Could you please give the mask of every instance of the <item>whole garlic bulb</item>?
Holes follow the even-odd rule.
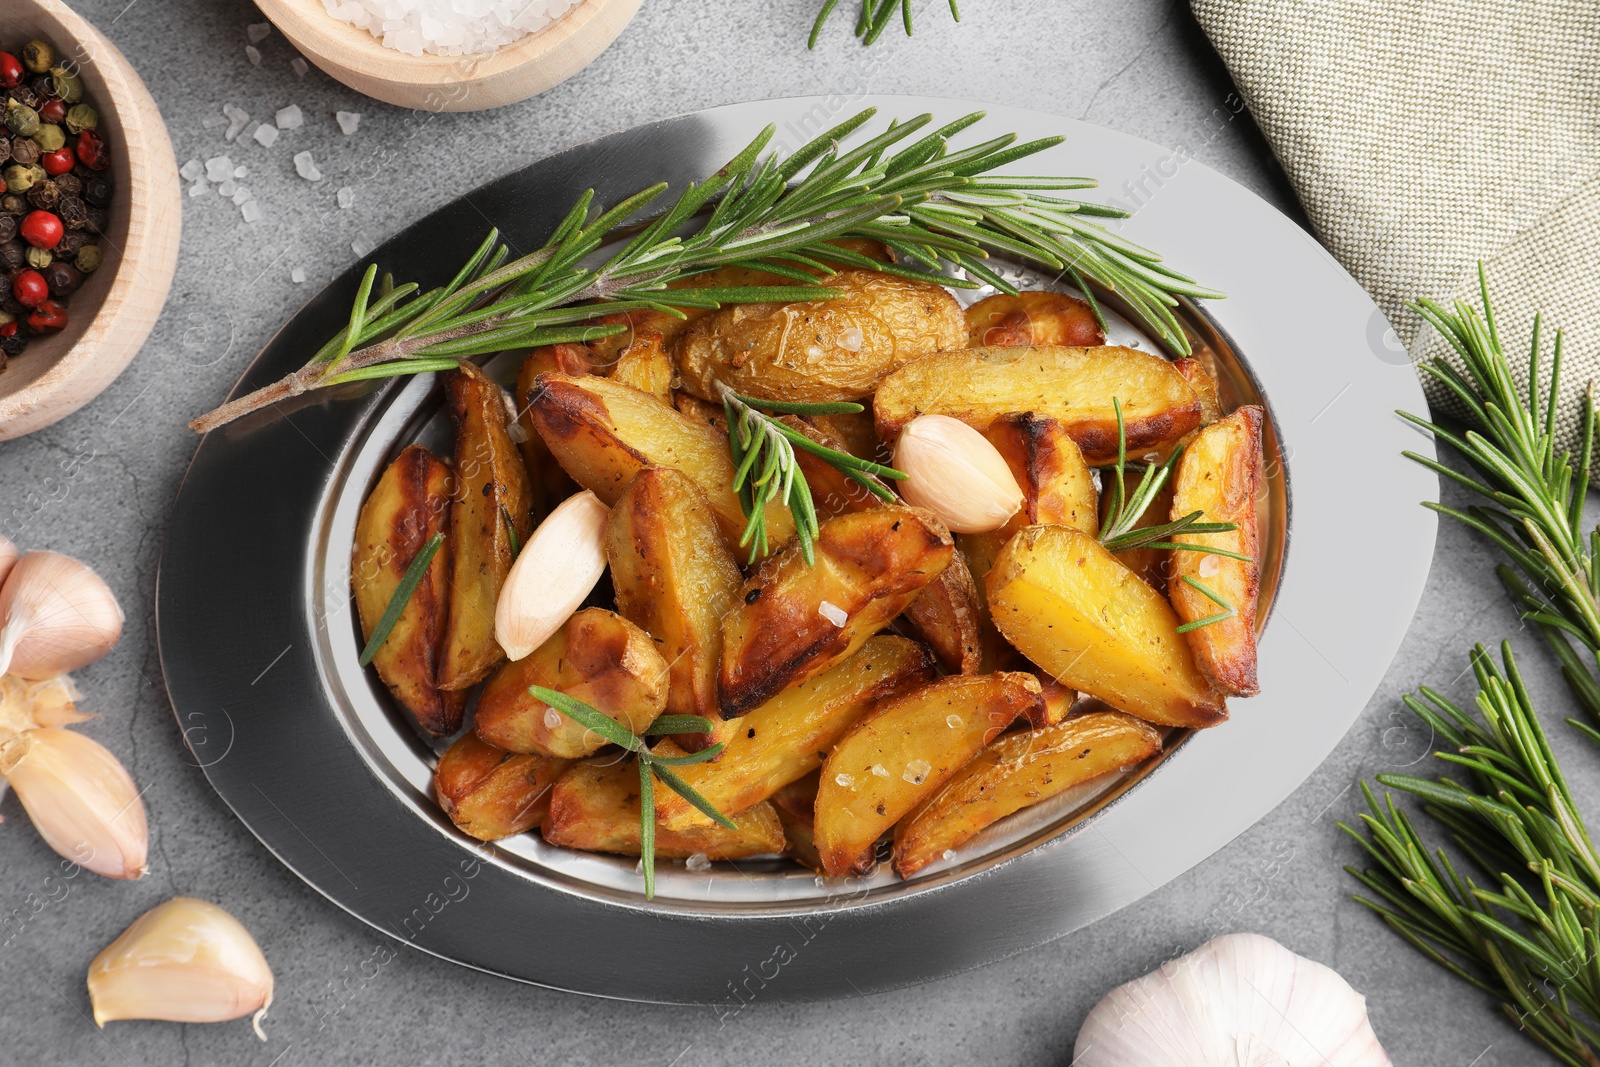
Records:
[[[1077,1037],[1072,1063],[1077,1067],[1341,1067],[1389,1067],[1391,1061],[1378,1042],[1367,1019],[1364,998],[1330,968],[1297,955],[1267,937],[1247,932],[1221,936],[1150,974],[1114,989],[1090,1012]]]
[[[983,533],[1000,528],[1024,506],[1024,496],[1009,466],[994,445],[975,429],[949,416],[930,414],[914,417],[901,431],[894,452],[893,466],[909,476],[896,484],[906,502],[934,513],[955,533]]]
[[[497,602],[495,614],[495,638],[510,660],[521,660],[543,644],[573,615],[603,574],[607,566],[604,537],[611,510],[591,491],[585,489],[559,504],[531,534],[508,573]]]
[[[272,1002],[274,979],[263,952],[245,927],[224,909],[203,900],[179,896],[145,913],[92,961],[86,981],[96,1024],[102,1026],[109,1021],[139,1019],[184,1022],[221,1022],[252,1014],[252,1027],[262,1040],[266,1039],[260,1024]]]
[[[14,732],[0,729],[0,770],[17,794],[39,834],[57,853],[102,876],[121,879],[139,879],[146,871],[148,836],[146,816],[140,795],[130,776],[113,754],[92,739],[63,728],[51,727]]]
[[[9,672],[28,679],[44,679],[85,666],[106,653],[119,639],[125,618],[110,588],[92,569],[80,561],[55,552],[37,551],[25,554],[14,564],[0,589],[0,673]]]

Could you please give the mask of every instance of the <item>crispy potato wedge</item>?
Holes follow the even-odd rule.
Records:
[[[819,788],[819,771],[814,771],[804,777],[785,786],[774,794],[770,800],[783,827],[788,844],[787,853],[791,859],[814,871],[822,871],[821,861],[814,844],[814,817],[816,796]]]
[[[1095,537],[1099,533],[1098,492],[1081,450],[1058,420],[1029,413],[1001,417],[990,424],[984,434],[1004,458],[1024,493],[1025,505],[1006,528],[1008,537],[1027,525],[1044,524],[1067,525]]]
[[[996,740],[958,771],[940,791],[896,826],[893,867],[907,879],[1000,819],[1108,773],[1138,764],[1161,750],[1161,733],[1146,722],[1119,712],[1096,712],[1078,716],[1043,729],[1009,734]]]
[[[885,502],[859,483],[819,457],[797,447],[794,452],[799,470],[805,476],[819,519],[823,521],[841,514],[856,512],[882,506]],[[812,419],[786,415],[779,420],[787,426],[826,447],[849,452],[847,445],[826,428],[815,423]]]
[[[1136,548],[1114,554],[1117,560],[1157,591],[1167,591],[1168,573],[1167,550],[1152,548]],[[1170,475],[1167,482],[1157,491],[1149,506],[1134,524],[1132,529],[1139,530],[1168,523],[1175,481]],[[1135,492],[1141,480],[1142,472],[1126,471],[1123,480],[1125,496]],[[1102,524],[1109,518],[1109,511],[1113,498],[1109,489],[1101,496]],[[1101,474],[1109,488],[1111,478],[1116,476],[1114,470],[1103,470]]]
[[[1217,383],[1199,359],[1185,357],[1173,361],[1174,368],[1178,370],[1192,386],[1200,400],[1202,409],[1200,426],[1207,426],[1217,421],[1221,416],[1220,398]]]
[[[863,412],[826,415],[807,416],[806,421],[824,431],[843,444],[844,450],[858,457],[888,464],[891,458],[891,450],[878,438],[870,404],[866,404]]]
[[[1225,610],[1188,582],[1200,582],[1230,604],[1237,614],[1183,633],[1201,673],[1229,695],[1246,696],[1257,693],[1256,623],[1260,581],[1257,503],[1264,477],[1261,433],[1264,411],[1259,406],[1242,407],[1202,431],[1178,461],[1170,515],[1175,519],[1199,510],[1205,514],[1199,521],[1236,523],[1239,530],[1221,533],[1176,535],[1175,541],[1218,548],[1250,557],[1249,562],[1201,552],[1171,550],[1169,595],[1179,618],[1186,623],[1214,616]]]
[[[420,445],[408,446],[385,470],[360,511],[356,527],[351,568],[353,592],[365,642],[369,640],[409,565],[431,537],[445,530],[454,478],[449,466]],[[371,663],[398,703],[433,737],[447,736],[460,727],[465,695],[440,691],[436,685],[440,649],[448,612],[450,554],[448,541],[438,549],[418,586]]]
[[[916,629],[919,636],[928,644],[941,667],[949,673],[974,674],[979,672],[981,661],[980,610],[978,589],[962,554],[955,551],[948,566],[911,602],[904,616]]]
[[[965,313],[969,347],[1013,347],[1035,345],[1096,346],[1105,344],[1105,336],[1090,306],[1082,300],[1066,294],[1051,292],[1025,291],[1015,295],[997,294],[981,300],[967,308]]]
[[[669,670],[666,711],[718,719],[717,681],[722,643],[721,623],[742,588],[743,576],[722,535],[703,491],[686,475],[670,468],[648,467],[638,473],[613,507],[606,535],[606,550],[619,613],[649,634]]]
[[[1040,678],[1042,689],[1042,704],[1038,714],[1029,719],[1030,725],[1036,729],[1052,726],[1068,718],[1079,696],[1077,691],[1039,672],[1035,669],[1035,676]]]
[[[956,534],[957,547],[967,562],[974,579],[977,595],[979,647],[979,673],[1027,669],[1025,660],[998,631],[994,625],[987,601],[985,578],[1001,550],[1012,535],[1003,529],[980,534]]]
[[[531,410],[531,398],[538,375],[545,373],[561,373],[578,376],[591,373],[588,350],[581,344],[558,344],[532,349],[520,366],[514,390],[514,397],[518,410],[517,421],[522,431],[519,444],[529,479],[535,525],[579,488],[554,459],[533,425]]]
[[[528,692],[529,686],[539,685],[579,699],[639,734],[661,713],[666,704],[669,670],[650,635],[622,616],[597,607],[580,610],[541,647],[522,659],[505,663],[480,693],[474,728],[481,739],[509,751],[538,753],[564,759],[582,758],[607,744],[603,738],[548,706]]]
[[[1002,416],[1029,413],[1058,420],[1091,465],[1112,460],[1117,452],[1117,430],[1113,397],[1121,403],[1129,451],[1136,454],[1178,438],[1199,424],[1202,407],[1193,387],[1171,363],[1157,355],[1121,346],[1033,346],[1011,348],[989,347],[943,352],[917,359],[888,375],[873,400],[879,436],[891,441],[905,424],[920,414],[937,413],[961,419],[982,432]]]
[[[734,471],[725,434],[676,410],[659,398],[624,384],[595,376],[577,377],[554,374],[540,377],[530,409],[534,426],[564,470],[608,505],[613,505],[637,472],[647,466],[669,467],[682,471],[700,486],[706,495],[725,538],[736,546],[747,523],[737,496],[731,488]],[[765,509],[770,548],[775,550],[794,535],[793,520],[786,507],[774,502]]]
[[[641,811],[638,765],[630,760],[604,759],[576,763],[558,779],[551,793],[549,811],[540,830],[550,844],[579,849],[633,856],[641,853],[640,825]],[[716,861],[782,853],[787,845],[782,826],[771,804],[761,803],[731,818],[736,827],[731,830],[712,822],[685,830],[671,830],[658,825],[655,838],[656,858],[686,858],[698,853]],[[657,780],[652,791],[658,802],[671,789]]]
[[[943,677],[917,690],[884,703],[856,723],[837,744],[822,767],[815,812],[814,839],[825,872],[830,876],[868,873],[875,865],[875,844],[879,837],[932,793],[1018,718],[1036,715],[1042,699],[1038,680],[1029,673]]]
[[[772,400],[811,402],[854,400],[870,395],[889,372],[920,355],[965,346],[966,330],[960,306],[943,286],[868,270],[847,269],[820,279],[836,296],[825,301],[735,305],[699,319],[684,333],[678,348],[678,362],[685,389],[705,399],[720,402],[719,382],[747,395]]]
[[[749,714],[731,723],[720,760],[677,767],[677,774],[725,814],[743,811],[817,768],[839,737],[877,701],[902,694],[933,679],[933,664],[925,647],[903,637],[883,634],[870,638],[855,655],[817,677],[785,690]],[[682,798],[671,792],[657,797],[658,818],[665,827],[680,828],[710,823],[709,819]],[[654,751],[660,755],[679,755],[683,750],[669,740],[658,743]]]
[[[855,654],[872,635],[899,615],[949,563],[954,551],[951,535],[931,513],[905,506],[888,506],[838,517],[822,524],[814,547],[815,565],[807,564],[797,540],[766,562],[746,580],[740,599],[723,622],[723,646],[719,680],[719,705],[724,719],[743,717],[787,688],[813,678]],[[828,617],[841,613],[845,620],[841,626]]]
[[[533,531],[532,491],[524,464],[508,432],[508,414],[501,389],[474,364],[463,362],[458,370],[447,373],[444,380],[447,401],[456,429],[455,461],[456,491],[450,511],[450,537],[452,594],[438,680],[441,690],[464,690],[486,677],[505,656],[494,636],[494,615],[500,590],[513,561],[511,526],[521,542]]]
[[[439,759],[434,778],[434,793],[439,804],[458,829],[479,840],[490,841],[518,834],[538,826],[548,813],[551,787],[571,763],[543,755],[512,753],[491,745],[470,732],[461,735]]]
[[[667,403],[672,403],[673,382],[676,372],[675,362],[661,335],[653,330],[635,334],[633,342],[619,353],[615,363],[610,367],[608,376],[613,380],[634,387],[657,397]]]
[[[1008,541],[985,580],[994,624],[1010,643],[1056,680],[1148,721],[1167,726],[1203,727],[1226,719],[1225,702],[1197,668],[1187,642],[1175,631],[1179,620],[1166,600],[1120,563],[1092,537],[1063,526],[1031,526]]]

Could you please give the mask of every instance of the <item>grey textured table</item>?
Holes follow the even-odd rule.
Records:
[[[1478,540],[1445,526],[1425,598],[1385,683],[1338,751],[1288,802],[1212,859],[1132,907],[1070,938],[984,969],[905,991],[822,1004],[786,1005],[761,997],[735,1015],[599,1001],[516,985],[403,949],[326,903],[274,860],[228,813],[189,758],[163,692],[150,611],[166,513],[196,441],[183,422],[216,403],[276,326],[362,250],[465,190],[555,149],[643,121],[726,102],[811,93],[875,91],[955,95],[1058,111],[1177,146],[1297,214],[1283,177],[1247,115],[1231,118],[1229,79],[1182,4],[1145,0],[1113,5],[977,0],[958,29],[929,1],[910,42],[892,32],[871,52],[852,43],[841,12],[815,54],[802,47],[817,0],[722,4],[651,0],[620,40],[587,71],[545,96],[492,113],[430,118],[422,135],[405,140],[407,113],[364,99],[314,71],[297,77],[291,48],[275,33],[260,44],[259,67],[246,58],[246,26],[263,20],[247,0],[81,0],[77,5],[135,62],[165,113],[180,162],[226,153],[243,166],[264,218],[252,225],[214,191],[186,201],[182,259],[167,308],[140,358],[100,399],[60,425],[0,448],[0,531],[27,547],[49,547],[92,561],[119,594],[130,618],[118,650],[80,675],[86,706],[102,715],[84,729],[119,754],[142,786],[151,821],[151,874],[140,882],[50,881],[57,864],[11,797],[0,811],[0,1063],[39,1064],[639,1063],[1066,1063],[1079,1022],[1104,991],[1223,931],[1254,929],[1337,968],[1368,998],[1375,1025],[1397,1064],[1443,1067],[1527,1064],[1538,1056],[1469,989],[1421,960],[1346,897],[1353,885],[1340,869],[1357,854],[1334,824],[1354,814],[1357,778],[1421,762],[1429,742],[1399,709],[1398,695],[1426,681],[1468,698],[1465,649],[1518,631],[1517,619],[1484,579],[1492,560]],[[262,1046],[243,1023],[203,1026],[124,1022],[96,1031],[82,982],[89,959],[143,910],[177,893],[217,900],[254,931],[276,970],[277,995]],[[230,102],[259,120],[294,102],[307,118],[270,148],[228,145],[205,120]],[[1525,634],[1518,640],[1553,722],[1565,704],[1543,655]],[[326,178],[313,185],[296,176],[291,156],[311,150]],[[1593,752],[1574,750],[1554,726],[1578,777],[1596,778]],[[316,211],[349,184],[355,203],[318,224]],[[343,137],[332,118],[337,109],[362,112],[359,132]],[[377,182],[358,178],[383,149],[396,153]]]

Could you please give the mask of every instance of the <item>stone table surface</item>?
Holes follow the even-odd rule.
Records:
[[[275,861],[231,815],[189,759],[163,690],[150,609],[167,512],[196,441],[183,422],[215,404],[279,324],[360,252],[477,184],[567,145],[664,116],[735,101],[860,89],[966,97],[1056,111],[1192,150],[1196,157],[1299,217],[1283,175],[1247,114],[1230,121],[1230,79],[1181,2],[969,2],[959,28],[930,0],[910,41],[890,31],[873,61],[848,35],[841,12],[815,53],[802,47],[818,0],[724,3],[651,0],[614,46],[579,76],[539,98],[489,113],[433,116],[420,136],[402,141],[407,113],[363,98],[315,71],[298,76],[291,47],[275,32],[259,43],[259,66],[247,57],[248,26],[263,19],[247,0],[75,0],[137,66],[167,118],[179,162],[229,153],[263,213],[253,225],[215,191],[186,200],[181,262],[167,307],[141,356],[98,400],[57,426],[0,446],[0,532],[27,547],[57,549],[94,563],[129,612],[121,646],[78,678],[99,718],[82,728],[123,758],[144,792],[151,821],[151,874],[137,883],[57,878],[57,859],[32,831],[14,796],[0,806],[0,1062],[22,1064],[465,1064],[1066,1063],[1083,1016],[1107,990],[1222,932],[1254,929],[1339,970],[1367,997],[1374,1025],[1398,1065],[1488,1067],[1535,1062],[1538,1055],[1472,990],[1423,961],[1348,897],[1355,850],[1334,824],[1354,816],[1357,779],[1420,762],[1429,743],[1399,710],[1398,696],[1425,681],[1467,698],[1466,649],[1517,632],[1517,619],[1486,579],[1493,559],[1477,539],[1445,526],[1422,604],[1386,680],[1338,750],[1286,803],[1206,862],[1134,905],[1071,937],[982,969],[900,992],[808,1005],[760,999],[722,1025],[711,1010],[622,1004],[520,986],[403,949],[326,902]],[[83,979],[89,959],[142,911],[177,893],[217,900],[253,930],[273,964],[278,985],[264,1046],[243,1025],[114,1024],[99,1032],[90,1020]],[[306,120],[270,148],[226,144],[215,120],[230,103],[259,120],[296,103]],[[1526,635],[1518,639],[1553,721],[1565,702],[1545,657]],[[380,182],[353,177],[389,141],[400,148]],[[291,156],[312,151],[325,180],[302,181]],[[348,138],[334,124],[335,110],[361,112],[360,129]],[[330,215],[318,210],[348,184],[354,203]],[[1572,750],[1574,774],[1595,771],[1593,752]]]

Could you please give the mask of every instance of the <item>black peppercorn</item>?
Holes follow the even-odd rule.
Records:
[[[84,180],[82,184],[82,196],[92,206],[102,208],[108,206],[112,199],[114,186],[105,178],[97,176]]]
[[[0,212],[12,215],[24,214],[28,209],[26,201],[21,194],[7,194],[0,197]]]
[[[10,100],[31,110],[35,109],[40,101],[39,95],[28,84],[21,84],[9,89],[7,95]],[[36,110],[32,120],[37,121]]]
[[[55,208],[60,198],[60,193],[56,182],[47,178],[34,184],[27,193],[27,199],[32,207],[39,210],[50,210]]]
[[[105,212],[98,209],[91,209],[87,212],[86,229],[96,234],[104,235],[109,225],[109,221]]]
[[[20,333],[0,338],[0,353],[7,357],[13,357],[20,354],[28,341]]]
[[[0,164],[11,158],[11,139],[5,132],[0,132]]]
[[[56,261],[44,268],[42,273],[48,285],[52,296],[58,298],[66,297],[78,288],[82,281],[83,275],[72,266],[64,262]]]
[[[11,241],[16,238],[18,227],[18,221],[16,216],[0,216],[0,244]]]
[[[88,208],[82,199],[76,196],[62,196],[57,203],[55,209],[66,230],[71,231],[84,230],[88,225]]]
[[[57,176],[54,180],[62,196],[81,196],[83,192],[83,180],[70,172]]]
[[[55,254],[63,259],[72,259],[83,246],[88,243],[88,237],[82,232],[69,232],[64,233],[54,250]]]
[[[40,149],[36,141],[28,137],[16,137],[11,144],[11,158],[14,162],[27,166],[37,163],[40,155]]]
[[[95,171],[85,165],[81,162],[77,162],[74,166],[71,172],[76,175],[85,180],[92,179],[95,175]]]
[[[54,97],[52,78],[47,72],[28,79],[26,83],[41,100]]]
[[[12,284],[15,272],[11,272],[0,285],[0,311],[4,311],[12,315],[23,315],[27,313],[26,307],[16,300],[12,292]]]
[[[27,245],[19,239],[14,238],[0,244],[0,269],[10,271],[20,268],[24,262]]]

